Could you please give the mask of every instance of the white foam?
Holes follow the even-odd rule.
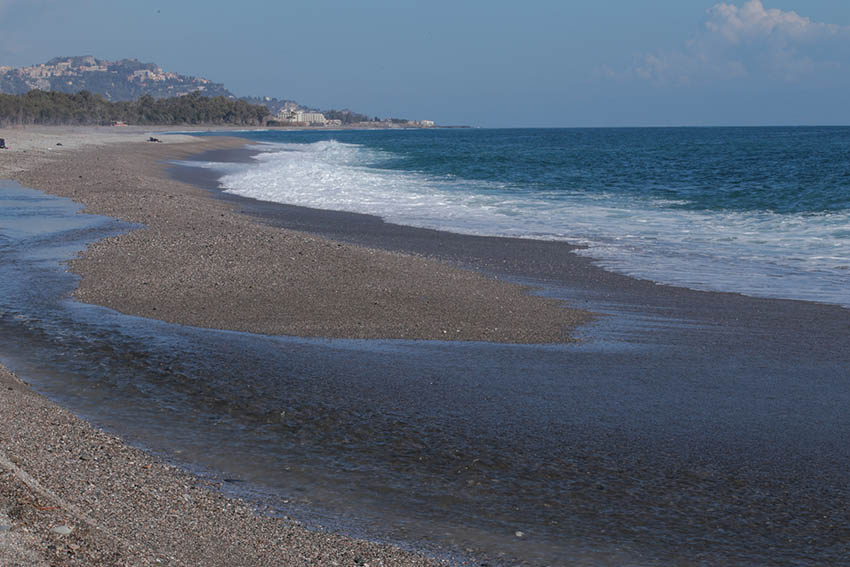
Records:
[[[251,198],[317,208],[375,214],[390,222],[465,233],[579,241],[589,247],[584,253],[598,259],[601,265],[633,276],[700,289],[739,292],[752,295],[814,300],[850,306],[850,212],[790,215],[746,212],[704,213],[672,208],[676,203],[607,194],[532,191],[498,184],[380,168],[389,155],[353,144],[325,141],[308,144],[260,144],[256,164],[228,164],[221,180],[227,191]]]

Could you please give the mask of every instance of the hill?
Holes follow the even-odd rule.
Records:
[[[145,63],[133,58],[109,61],[89,56],[55,57],[46,63],[20,68],[0,66],[0,95],[24,95],[32,91],[73,95],[84,92],[102,97],[104,101],[114,103],[136,101],[146,95],[156,99],[181,99],[192,92],[208,98],[222,97],[234,101],[238,98],[220,83],[215,83],[205,78],[183,75],[165,71],[154,63]],[[380,120],[349,110],[317,109],[304,106],[291,100],[266,97],[240,97],[238,101],[251,106],[264,106],[270,115],[276,115],[282,110],[297,110],[322,112],[328,120],[339,121],[341,125],[364,124],[374,128],[386,124],[412,126],[416,124],[403,119]],[[1,118],[7,122],[29,123],[32,117],[21,109],[24,104],[41,104],[77,107],[77,99],[51,99],[35,95],[22,101],[4,100],[3,107],[24,113],[17,115],[4,114]],[[127,109],[106,111],[102,108],[92,115],[90,109],[76,110],[82,116],[124,116]],[[46,123],[67,119],[68,109],[52,111]],[[254,115],[257,111],[240,108],[237,114]],[[177,114],[182,117],[187,114],[181,110]],[[217,101],[218,108],[222,106],[222,101]],[[134,109],[129,115],[136,116]],[[154,120],[149,115],[145,120]]]
[[[117,61],[106,61],[89,56],[56,57],[46,63],[22,68],[0,67],[0,93],[13,94],[23,94],[31,90],[54,91],[71,94],[84,91],[100,94],[108,101],[126,101],[135,100],[146,93],[158,99],[175,97],[198,91],[209,97],[224,96],[228,98],[236,97],[222,85],[204,78],[192,77],[164,71],[154,63],[144,63],[134,59],[124,59]]]

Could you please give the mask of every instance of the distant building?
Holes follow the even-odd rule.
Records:
[[[313,124],[324,125],[327,123],[327,119],[325,117],[322,113],[312,112],[302,112],[300,111],[295,113],[297,122],[303,122],[309,124]]]
[[[418,124],[422,127],[433,127],[435,126],[435,122],[430,120],[420,120]]]
[[[284,122],[312,125],[325,125],[329,122],[322,113],[314,112],[309,112],[284,108],[277,114],[277,120]]]
[[[276,116],[276,119],[281,122],[296,123],[296,113],[293,109],[287,108],[282,108]]]

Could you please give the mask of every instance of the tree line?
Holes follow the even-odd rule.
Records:
[[[205,97],[199,91],[176,97],[156,99],[147,93],[134,101],[109,102],[101,95],[86,91],[70,94],[54,91],[32,90],[22,95],[0,94],[0,126],[23,125],[106,125],[118,122],[142,125],[225,124],[238,125],[264,125],[269,111],[265,106],[250,104],[244,101],[227,98],[223,96]]]
[[[350,111],[351,110],[328,110],[322,111],[327,120],[340,120],[343,125],[347,125],[355,123],[366,122],[371,121],[368,116]]]

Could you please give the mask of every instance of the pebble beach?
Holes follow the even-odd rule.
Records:
[[[215,482],[203,481],[161,461],[84,422],[38,394],[6,369],[0,369],[0,414],[4,425],[0,434],[0,565],[11,566],[72,565],[76,566],[237,565],[439,565],[443,563],[387,546],[307,530],[289,521],[264,516],[250,505],[221,495]]]
[[[220,138],[200,141],[188,135],[155,135],[165,143],[146,142],[149,132],[133,128],[31,128],[0,131],[10,149],[0,152],[0,177],[85,204],[85,212],[107,215],[138,224],[140,229],[96,243],[70,266],[83,277],[74,295],[78,300],[107,306],[122,312],[196,326],[263,333],[323,337],[440,339],[512,342],[569,342],[569,329],[589,319],[588,313],[564,308],[560,302],[529,295],[526,288],[418,256],[376,250],[258,224],[226,204],[210,198],[204,190],[172,180],[165,173],[166,162],[208,150],[240,147],[240,139]],[[393,547],[310,531],[286,520],[267,517],[247,503],[222,496],[215,484],[190,475],[94,427],[35,392],[10,371],[0,367],[0,421],[0,565],[436,565],[444,563]]]

